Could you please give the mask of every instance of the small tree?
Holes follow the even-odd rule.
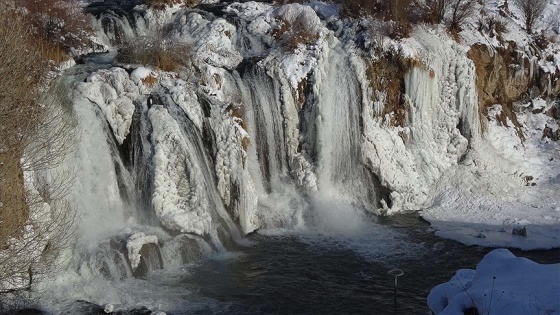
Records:
[[[449,15],[446,21],[449,27],[453,31],[461,31],[461,26],[467,18],[471,17],[475,11],[475,7],[478,0],[448,0],[446,4],[446,11]]]
[[[84,13],[82,8],[78,0],[18,0],[17,5],[25,9],[27,22],[32,26],[33,33],[38,37],[44,41],[43,45],[48,44],[55,48],[67,53],[71,53],[73,49],[80,49],[85,48],[91,43],[90,38],[93,32],[88,19]]]
[[[74,216],[73,208],[64,200],[73,178],[70,172],[57,173],[51,170],[59,165],[72,148],[75,137],[74,126],[61,106],[60,92],[49,88],[54,82],[49,77],[49,65],[44,49],[26,20],[14,8],[0,4],[0,61],[0,93],[0,292],[15,291],[28,288],[39,276],[53,267],[53,260],[72,232],[71,226]]]
[[[518,7],[521,11],[523,17],[522,17],[525,23],[525,28],[528,34],[533,34],[534,28],[538,20],[538,18],[542,16],[548,4],[548,0],[514,0],[514,2]]]
[[[457,32],[461,30],[461,25],[463,25],[467,18],[468,18],[474,14],[478,0],[415,0],[415,6],[423,11],[425,21],[432,23],[445,23],[452,32]]]

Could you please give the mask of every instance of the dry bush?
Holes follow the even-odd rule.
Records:
[[[514,0],[515,5],[521,10],[525,24],[525,28],[528,34],[533,34],[534,27],[535,27],[538,20],[543,14],[548,4],[548,0]]]
[[[474,14],[478,0],[414,0],[414,7],[422,13],[422,20],[426,22],[435,24],[444,22],[452,34],[456,34],[461,31],[461,27],[469,17],[470,17]]]
[[[84,13],[77,0],[22,0],[17,4],[25,9],[26,13],[26,19],[32,26],[34,34],[35,34],[46,43],[51,46],[51,51],[56,48],[69,54],[74,47],[78,49],[87,47],[90,43],[89,39],[93,31],[88,19]]]
[[[290,50],[294,50],[300,45],[306,45],[310,44],[314,42],[319,38],[319,34],[314,30],[310,29],[309,26],[299,19],[297,19],[294,23],[290,23],[284,20],[279,23],[280,27],[272,31],[272,36],[283,46]]]
[[[192,7],[198,4],[200,0],[145,0],[145,4],[154,9],[158,10],[162,10],[166,8],[167,7],[172,6],[178,4],[183,4],[188,7]]]
[[[142,37],[125,43],[119,47],[117,56],[116,58],[118,62],[129,64],[139,64],[152,66],[160,69],[164,71],[173,71],[184,70],[191,66],[192,47],[185,43],[174,42],[165,40],[160,36],[153,37]]]
[[[0,152],[0,292],[8,290],[21,289],[24,282],[30,283],[51,267],[54,257],[66,242],[72,230],[69,225],[73,221],[74,212],[64,199],[72,178],[72,173],[55,173],[50,170],[60,164],[66,155],[72,148],[74,141],[74,127],[63,111],[56,91],[49,89],[50,83],[48,76],[49,62],[45,57],[46,53],[27,22],[13,11],[0,5],[0,39],[3,43],[0,47],[0,64],[9,66],[0,66]],[[49,181],[36,181],[34,190],[25,184],[24,174],[48,174]],[[46,201],[51,206],[49,211],[39,211]]]

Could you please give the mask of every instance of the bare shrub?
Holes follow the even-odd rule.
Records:
[[[525,23],[525,28],[528,34],[533,34],[534,28],[538,20],[543,14],[548,4],[548,0],[514,0],[515,5],[521,10],[522,16]]]
[[[59,164],[72,148],[75,129],[63,111],[56,91],[48,88],[52,83],[48,76],[49,62],[46,58],[45,47],[36,39],[36,34],[24,18],[17,14],[14,10],[0,5],[0,51],[0,73],[0,159],[0,292],[28,288],[37,277],[50,269],[55,256],[68,240],[74,213],[69,204],[63,201],[73,176],[70,172],[56,173],[50,170]],[[31,175],[37,176],[42,173],[47,180],[37,180],[30,186]]]
[[[196,6],[199,2],[199,0],[145,0],[145,4],[152,8],[156,9],[157,10],[162,10],[166,8],[167,7],[172,6],[178,4],[183,4],[188,7]]]
[[[93,31],[83,9],[76,0],[22,0],[17,4],[25,9],[27,22],[32,25],[34,34],[46,42],[42,45],[50,45],[52,50],[57,48],[69,54],[75,48],[80,49],[88,46],[91,43],[89,39]]]
[[[455,34],[459,32],[466,19],[470,17],[475,13],[476,5],[479,0],[427,0],[423,1],[419,0],[415,0],[415,7],[422,11],[424,16],[423,20],[430,23],[445,23],[451,32]]]
[[[461,30],[461,27],[464,23],[466,19],[472,16],[475,12],[476,5],[478,0],[447,0],[446,5],[446,10],[449,15],[445,21],[451,31],[457,32]]]
[[[117,56],[116,58],[118,62],[129,64],[139,64],[152,66],[160,69],[164,71],[175,71],[187,69],[191,64],[191,59],[192,47],[185,43],[174,42],[165,40],[160,36],[152,37],[141,37],[125,43],[119,47]]]
[[[299,19],[297,19],[294,23],[290,23],[284,20],[279,24],[281,26],[277,29],[273,30],[272,35],[275,39],[279,41],[283,46],[290,50],[295,50],[300,44],[305,45],[310,44],[314,42],[319,38],[319,34],[315,30],[311,29],[308,25]]]

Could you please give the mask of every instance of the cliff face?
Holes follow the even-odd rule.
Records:
[[[514,125],[510,127],[516,128],[520,138],[524,137],[521,125],[517,119],[516,112],[513,104],[517,102],[527,102],[537,97],[550,98],[554,99],[560,92],[560,70],[557,69],[553,72],[549,72],[539,66],[538,60],[544,58],[550,60],[555,56],[541,56],[547,52],[536,51],[536,56],[528,57],[518,50],[515,43],[511,42],[506,44],[506,48],[502,47],[490,47],[486,45],[478,44],[471,46],[468,56],[476,63],[477,83],[481,107],[481,117],[487,117],[489,107],[496,104],[502,104],[502,113],[499,119],[504,124],[508,118]]]

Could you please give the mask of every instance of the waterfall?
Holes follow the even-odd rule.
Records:
[[[416,47],[427,68],[413,68],[404,75],[407,100],[411,102],[410,142],[402,138],[403,127],[388,126],[380,116],[383,100],[375,100],[366,76],[365,61],[350,34],[338,34],[322,25],[320,42],[311,48],[285,52],[270,45],[273,39],[255,33],[266,21],[234,18],[237,29],[227,21],[202,12],[183,10],[164,16],[177,40],[193,39],[193,75],[188,77],[142,68],[131,71],[105,64],[102,70],[83,67],[87,75],[68,78],[77,82],[73,107],[83,133],[75,153],[66,167],[77,169],[77,180],[70,196],[79,213],[79,240],[67,257],[71,257],[66,276],[83,281],[97,277],[110,281],[143,276],[156,269],[176,267],[214,253],[235,249],[242,236],[258,229],[318,230],[326,234],[340,235],[373,233],[371,213],[392,200],[394,209],[419,209],[429,198],[429,188],[445,169],[458,162],[467,149],[468,138],[477,136],[478,124],[473,65],[465,60],[458,47],[428,32],[419,33]],[[145,13],[121,14],[105,9],[97,13],[97,27],[108,44],[115,45],[151,31],[154,17]],[[157,80],[154,84],[144,82],[148,76]],[[425,53],[433,50],[441,52],[441,56]],[[390,235],[380,227],[376,233]],[[204,38],[211,33],[215,42]],[[316,13],[308,8],[306,14]]]
[[[362,206],[375,206],[375,193],[375,189],[364,165],[361,160],[362,125],[361,114],[362,91],[349,55],[345,53],[343,45],[337,39],[333,39],[333,44],[325,51],[316,76],[314,89],[317,112],[316,122],[317,144],[316,153],[318,166],[317,170],[319,191],[328,194],[335,194],[352,202],[362,201]]]
[[[94,239],[108,234],[125,226],[131,209],[127,205],[126,198],[130,193],[131,178],[124,167],[107,124],[101,117],[100,109],[83,99],[78,99],[74,104],[74,112],[79,124],[81,138],[77,141],[75,150],[65,166],[75,173],[75,179],[69,195],[70,202],[75,206],[78,213],[79,227],[77,234],[84,239]]]
[[[280,82],[269,75],[265,69],[266,65],[256,64],[248,69],[236,79],[240,90],[245,111],[244,115],[251,144],[248,149],[248,157],[249,171],[256,185],[257,193],[259,197],[259,212],[258,221],[262,227],[297,227],[303,224],[302,211],[307,206],[290,175],[289,158],[285,135],[285,120],[282,101],[280,96],[281,86]]]

